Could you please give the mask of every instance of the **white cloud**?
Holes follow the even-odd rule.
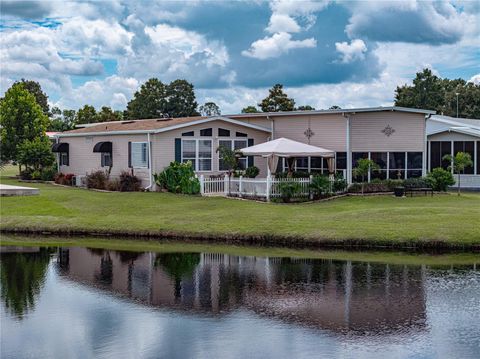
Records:
[[[275,14],[275,13],[271,16],[269,24],[266,30],[271,33],[285,32],[292,33],[300,32],[301,29],[297,22],[291,17],[287,15],[283,14]]]
[[[263,60],[266,59],[276,57],[288,52],[292,49],[303,48],[311,48],[316,47],[316,41],[314,38],[310,38],[302,40],[292,40],[290,34],[285,32],[276,33],[269,37],[268,36],[252,43],[250,49],[242,51],[242,55]]]
[[[367,51],[367,47],[363,40],[359,39],[355,39],[350,42],[350,44],[346,42],[336,42],[335,45],[336,49],[341,55],[341,59],[343,63],[349,63],[353,61],[365,59],[364,58]]]
[[[478,74],[477,74],[473,76],[469,79],[469,82],[471,82],[477,85],[480,85],[480,73]]]

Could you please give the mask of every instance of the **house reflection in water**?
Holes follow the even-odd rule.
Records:
[[[257,313],[296,323],[339,332],[346,331],[362,333],[380,334],[402,329],[421,330],[425,325],[424,269],[420,267],[304,259],[242,257],[219,254],[175,253],[165,254],[125,252],[76,248],[60,249],[57,262],[61,275],[72,280],[104,289],[152,306],[207,312],[217,314],[240,308],[252,310]]]

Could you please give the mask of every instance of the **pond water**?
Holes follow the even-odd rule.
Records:
[[[480,358],[480,271],[478,265],[434,267],[423,265],[394,265],[360,262],[311,259],[248,257],[209,253],[159,253],[118,251],[72,247],[3,247],[1,257],[1,358],[320,358]]]

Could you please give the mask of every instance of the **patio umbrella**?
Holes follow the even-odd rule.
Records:
[[[333,165],[334,151],[285,138],[281,138],[245,148],[240,150],[245,156],[259,156],[267,158],[269,173],[275,172],[278,160],[279,157],[287,158],[302,157],[324,157],[329,158],[329,169],[333,171]]]

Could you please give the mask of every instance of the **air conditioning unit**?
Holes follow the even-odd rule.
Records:
[[[80,187],[86,187],[86,175],[76,175],[78,176],[74,176],[74,180],[71,182],[73,182],[75,186]]]

